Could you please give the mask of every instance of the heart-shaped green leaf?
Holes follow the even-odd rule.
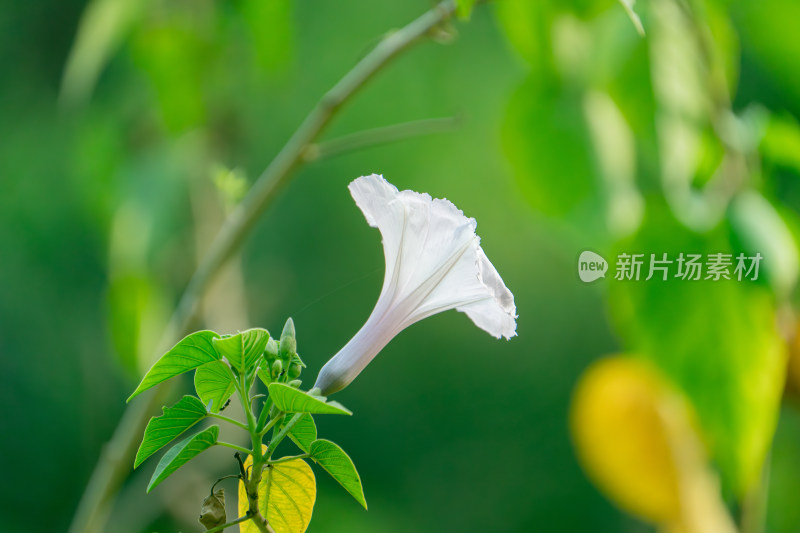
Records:
[[[154,453],[189,429],[202,419],[206,417],[207,413],[203,403],[195,397],[186,395],[172,407],[165,407],[161,416],[151,418],[145,430],[142,442],[137,453],[134,466],[136,468]]]
[[[235,385],[233,376],[227,364],[223,361],[213,361],[198,368],[195,373],[195,388],[199,397],[205,405],[210,405],[209,410],[212,413],[218,413],[224,404],[231,396],[235,390]]]
[[[190,437],[173,446],[162,458],[158,464],[147,488],[148,493],[183,465],[207,449],[216,444],[219,431],[219,426],[214,425],[197,434]]]
[[[263,353],[269,338],[269,334],[267,330],[260,328],[253,328],[228,337],[214,339],[214,344],[217,350],[222,356],[226,357],[232,366],[241,374],[247,372]]]
[[[314,441],[309,448],[310,458],[325,470],[349,493],[367,510],[367,504],[364,495],[360,477],[352,461],[346,453],[336,444],[328,440],[322,439]]]
[[[313,396],[307,393],[291,387],[282,383],[273,383],[268,386],[270,396],[277,407],[282,411],[289,413],[334,414],[349,415],[353,413],[337,402],[326,402],[324,398]]]
[[[209,362],[221,359],[212,345],[213,339],[218,338],[218,334],[212,331],[198,331],[187,336],[179,342],[156,362],[146,374],[133,394],[128,398],[128,402],[142,392],[166,380],[198,367]]]

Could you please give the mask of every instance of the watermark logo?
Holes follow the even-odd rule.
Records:
[[[618,281],[649,281],[654,278],[658,280],[678,279],[685,281],[711,281],[730,280],[741,281],[745,280],[754,281],[759,280],[759,272],[763,257],[759,252],[753,255],[724,253],[713,253],[703,254],[682,252],[674,255],[667,254],[621,253],[615,258],[613,278]],[[598,254],[590,251],[582,251],[578,261],[578,271],[581,281],[589,283],[606,276],[609,266],[605,259]]]
[[[608,268],[608,263],[603,257],[598,254],[591,251],[583,251],[580,255],[578,262],[578,273],[581,280],[586,283],[592,282],[600,278],[604,278]]]

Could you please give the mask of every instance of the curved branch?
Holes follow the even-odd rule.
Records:
[[[344,136],[314,144],[308,146],[303,158],[309,162],[313,162],[353,151],[416,137],[454,131],[461,123],[460,117],[449,117],[425,119],[407,122],[355,132]]]

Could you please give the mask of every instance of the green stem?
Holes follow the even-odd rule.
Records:
[[[257,429],[262,435],[265,433],[263,430],[265,424],[267,423],[272,405],[272,400],[269,396],[262,407],[257,424]]]
[[[287,456],[273,461],[268,459],[266,462],[267,465],[274,465],[283,463],[298,459],[304,459],[310,457],[310,454],[306,453],[307,454],[303,454],[292,456]]]
[[[215,418],[221,420],[225,421],[242,429],[249,432],[249,428],[245,425],[235,420],[225,416],[213,413],[209,413],[207,416]]]
[[[162,353],[190,331],[200,302],[212,280],[243,241],[261,215],[288,183],[296,170],[304,163],[304,154],[344,105],[386,65],[444,21],[452,17],[456,8],[455,0],[444,0],[404,27],[388,35],[370,52],[365,56],[327,93],[323,96],[252,187],[245,198],[226,220],[190,281],[171,319],[158,353]],[[176,385],[162,385],[144,401],[135,402],[128,406],[109,443],[105,446],[83,494],[70,527],[70,533],[97,533],[103,531],[117,491],[129,473],[138,445],[138,439],[152,414],[158,410]]]
[[[285,413],[279,411],[277,416],[271,419],[270,421],[259,433],[262,437],[271,429],[275,426],[276,423],[282,419]]]
[[[262,451],[262,437],[257,430],[257,423],[252,411],[251,399],[249,395],[250,384],[248,382],[246,374],[241,374],[236,384],[239,397],[247,419],[247,427],[251,437],[253,449],[252,454],[252,467],[250,476],[244,480],[248,503],[248,515],[261,533],[270,533],[270,529],[265,518],[260,512],[258,502],[258,491],[265,461]]]
[[[237,390],[247,421],[246,429],[251,434],[254,450],[257,454],[260,454],[260,439],[257,439],[256,422],[252,412],[251,403],[249,396],[246,376],[240,375],[237,385]]]
[[[251,516],[245,515],[225,524],[213,528],[206,531],[206,533],[216,533],[221,532],[225,529],[246,521],[251,519]]]
[[[216,445],[227,447],[248,455],[250,455],[254,452],[251,450],[246,448],[230,443],[222,441],[217,441]]]
[[[293,427],[299,420],[303,415],[303,413],[296,413],[290,420],[276,436],[275,435],[271,441],[265,454],[266,458],[270,458],[272,454],[280,443],[286,436]]]
[[[411,121],[357,132],[308,146],[304,157],[307,162],[312,162],[357,150],[381,145],[420,136],[453,131],[459,126],[461,120],[457,117],[444,117]]]
[[[256,401],[258,399],[267,397],[267,395],[263,394],[259,394],[252,396],[250,399],[251,404],[251,408],[252,410],[253,408],[253,412],[255,416],[255,408],[254,410],[252,404],[252,403]],[[251,387],[252,389],[252,385],[251,383]]]

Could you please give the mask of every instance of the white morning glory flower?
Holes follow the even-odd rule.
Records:
[[[315,384],[326,395],[343,389],[356,377],[388,342],[403,329],[424,318],[452,309],[466,313],[476,325],[497,338],[516,336],[516,309],[513,296],[481,248],[474,219],[465,217],[462,211],[446,199],[433,199],[428,195],[408,190],[400,191],[381,176],[373,174],[355,180],[348,186],[352,195],[371,227],[377,227],[382,234],[386,267],[384,283],[378,302],[364,326],[322,369]]]

